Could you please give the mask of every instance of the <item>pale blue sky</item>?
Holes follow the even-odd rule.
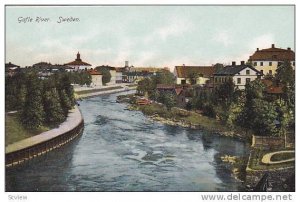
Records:
[[[21,66],[31,65],[41,61],[63,64],[74,60],[78,50],[83,60],[95,66],[104,64],[118,66],[123,66],[125,60],[129,60],[130,65],[139,66],[167,66],[171,68],[176,65],[207,65],[217,63],[229,63],[233,61],[247,60],[249,56],[258,48],[269,48],[273,42],[278,47],[286,48],[291,47],[294,51],[294,6],[288,6],[109,6],[101,7],[6,7],[6,62],[10,61]],[[18,23],[18,17],[28,17],[34,18],[38,16],[51,18],[50,23]],[[57,21],[60,16],[65,17],[71,16],[79,18],[80,22],[58,24]]]

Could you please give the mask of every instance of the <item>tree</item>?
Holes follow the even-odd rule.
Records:
[[[275,105],[272,103],[262,100],[258,99],[254,99],[254,105],[252,113],[253,113],[253,120],[249,120],[249,122],[252,121],[252,130],[256,135],[265,136],[274,136],[278,135],[278,132],[275,124],[277,119],[278,114],[277,114]]]
[[[231,78],[228,80],[220,85],[215,89],[215,98],[217,103],[226,106],[230,105],[231,103],[237,99],[237,98],[235,95],[235,85]]]
[[[139,81],[138,80],[138,85],[137,90],[138,94],[143,95],[147,94],[145,93],[153,94],[154,89],[155,90],[152,80],[149,78],[145,78],[143,79]]]
[[[44,111],[42,101],[42,92],[41,94],[42,89],[42,85],[36,73],[29,73],[29,74],[26,79],[26,84],[27,88],[26,99],[24,107],[22,110],[21,115],[21,121],[24,126],[29,129],[34,129],[39,128],[42,124],[44,120]]]
[[[61,123],[65,118],[64,112],[61,106],[60,98],[59,97],[57,90],[54,88],[49,89],[51,90],[44,91],[43,101],[45,113],[45,123],[48,124],[54,124]]]
[[[158,84],[174,84],[175,78],[173,74],[171,72],[167,71],[163,71],[161,72],[155,73],[157,74],[152,77],[152,78],[155,89],[157,85]]]
[[[110,68],[105,66],[99,66],[95,68],[96,70],[102,73],[102,81],[103,85],[105,85],[110,82],[111,79]]]
[[[284,63],[277,68],[275,76],[276,80],[283,84],[288,86],[292,83],[294,82],[295,78],[295,72],[292,67],[290,62],[288,61],[284,61]]]
[[[60,103],[65,116],[67,116],[69,110],[72,109],[73,105],[71,100],[69,98],[65,90],[63,89],[64,90],[60,90],[59,93]]]
[[[164,92],[166,93],[161,93],[159,97],[158,101],[164,104],[168,110],[169,110],[176,105],[176,99],[175,95],[171,92]]]
[[[68,108],[71,109],[75,104],[74,90],[72,85],[71,84],[71,79],[69,75],[64,73],[64,74],[60,75],[58,81],[60,82],[56,85],[57,87],[57,89],[60,93],[60,98],[62,92],[65,93],[71,105],[72,106]]]

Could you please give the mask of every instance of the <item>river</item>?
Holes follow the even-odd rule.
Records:
[[[243,184],[233,177],[230,165],[221,161],[220,157],[224,155],[246,156],[248,151],[247,147],[244,143],[229,138],[211,135],[201,131],[166,125],[151,121],[140,112],[126,110],[126,104],[116,103],[116,96],[121,93],[85,99],[79,103],[85,122],[85,128],[82,136],[68,145],[26,163],[22,166],[6,170],[6,191],[239,191],[243,190]]]

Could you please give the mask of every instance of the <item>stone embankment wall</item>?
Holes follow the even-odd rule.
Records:
[[[75,108],[70,111],[66,120],[66,121],[59,125],[58,127],[35,136],[19,141],[9,145],[5,149],[5,159],[6,157],[5,164],[7,168],[13,166],[18,165],[24,162],[53,150],[62,146],[68,143],[77,137],[81,135],[84,127],[84,121],[80,111],[76,105]]]

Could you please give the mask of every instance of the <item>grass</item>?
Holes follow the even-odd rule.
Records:
[[[37,135],[50,129],[49,127],[44,126],[39,128],[35,130],[28,130],[23,127],[20,122],[18,118],[18,113],[14,113],[16,114],[6,114],[5,117],[5,146],[6,146],[15,142],[28,138],[32,136]]]
[[[271,161],[278,161],[287,160],[293,158],[295,158],[295,153],[277,153],[279,154],[275,154],[271,157]]]
[[[251,158],[249,160],[249,168],[250,168],[254,170],[266,170],[282,168],[295,166],[295,162],[289,162],[277,164],[263,164],[261,161],[262,157],[266,154],[268,153],[278,151],[276,150],[264,150],[256,148],[252,152]]]
[[[144,114],[149,115],[157,115],[164,118],[179,121],[181,121],[185,123],[198,126],[201,129],[211,132],[231,132],[241,134],[245,134],[245,130],[238,128],[233,129],[228,127],[217,120],[197,113],[196,112],[188,111],[181,110],[177,108],[172,108],[171,110],[167,110],[163,105],[160,105],[156,103],[150,104],[152,105],[139,106],[138,109],[142,111]],[[247,140],[250,138],[246,139]]]
[[[110,90],[120,89],[123,87],[119,86],[115,86],[117,87],[110,87],[101,89],[97,89],[85,90],[76,92],[77,95],[80,95],[92,93],[105,91]]]

